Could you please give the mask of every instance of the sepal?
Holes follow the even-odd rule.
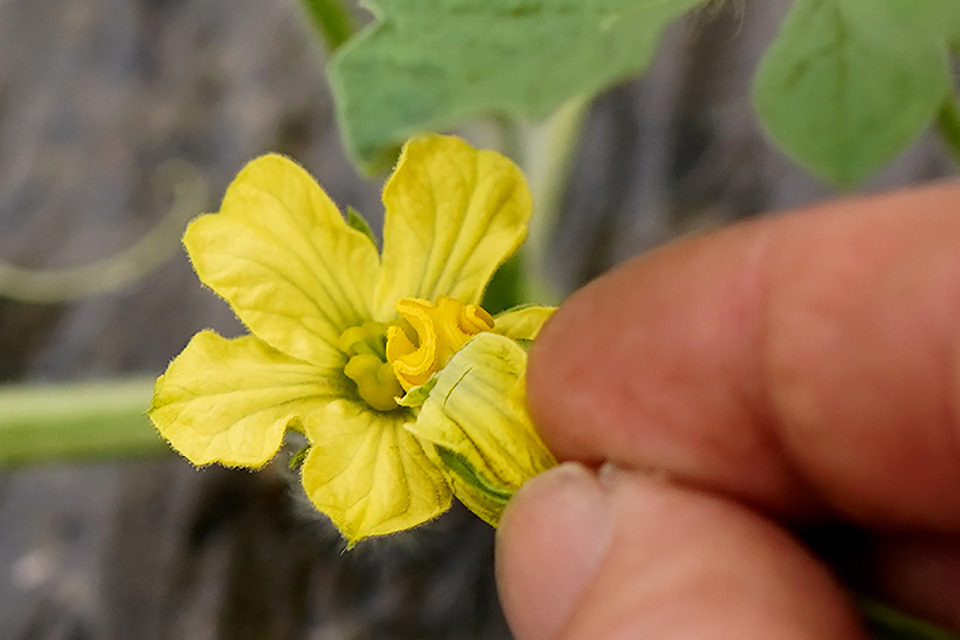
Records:
[[[413,387],[401,397],[396,399],[397,404],[404,407],[415,408],[422,406],[426,401],[430,393],[437,384],[438,374],[433,374],[424,384]]]

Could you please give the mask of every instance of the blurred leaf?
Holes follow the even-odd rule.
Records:
[[[662,32],[671,21],[708,0],[380,0],[368,2],[378,19],[339,50],[330,69],[344,140],[354,158],[369,169],[381,168],[392,159],[398,143],[424,130],[442,130],[468,119],[491,114],[543,118],[565,101],[577,95],[591,95],[623,79],[642,73],[650,62]]]
[[[949,94],[952,80],[947,43],[960,24],[960,0],[798,0],[788,15],[779,34],[761,64],[754,89],[753,100],[765,127],[785,152],[814,173],[838,185],[851,186],[893,158],[928,127]]]
[[[960,106],[955,99],[953,100],[947,100],[942,107],[940,113],[938,120],[938,126],[941,135],[947,147],[953,154],[955,162],[960,166]]]
[[[315,27],[323,38],[328,48],[332,51],[338,48],[351,37],[355,29],[352,16],[341,0],[300,0]]]
[[[502,264],[494,274],[484,293],[482,305],[491,315],[495,315],[520,304],[520,282],[522,262],[521,253],[516,253]]]

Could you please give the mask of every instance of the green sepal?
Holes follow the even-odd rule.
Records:
[[[311,446],[309,444],[302,447],[291,456],[288,465],[291,470],[296,470],[300,468],[310,450]]]
[[[436,385],[438,380],[438,374],[434,373],[426,382],[421,385],[413,387],[402,397],[396,400],[397,404],[404,407],[415,408],[422,406],[426,401],[430,393]]]
[[[514,492],[495,488],[485,481],[472,465],[467,461],[465,457],[445,447],[437,446],[436,450],[446,469],[455,475],[473,488],[478,490],[487,497],[497,503],[505,506],[512,496]]]
[[[361,214],[352,206],[348,206],[347,211],[347,225],[365,235],[377,246],[377,240],[369,224],[362,214]]]

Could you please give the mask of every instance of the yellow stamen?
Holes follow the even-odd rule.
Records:
[[[373,408],[380,411],[390,411],[398,407],[395,398],[403,395],[403,390],[394,374],[392,367],[372,354],[360,354],[350,358],[344,369],[344,374],[356,383],[360,396]]]
[[[364,353],[378,356],[381,360],[385,360],[385,339],[386,325],[378,322],[369,321],[359,326],[352,327],[343,332],[338,342],[338,347],[348,355],[353,355]]]
[[[406,390],[425,383],[432,375],[444,367],[451,357],[476,334],[493,329],[494,319],[478,305],[467,305],[447,296],[440,296],[434,305],[425,300],[405,298],[398,301],[396,307],[398,313],[410,326],[412,337],[400,326],[391,326],[387,331],[386,357],[402,387]]]
[[[373,408],[380,411],[390,411],[398,407],[395,398],[404,394],[403,390],[395,376],[392,367],[386,361],[386,325],[375,322],[367,322],[362,325],[347,329],[341,336],[337,345],[349,357],[344,369],[345,375],[356,383],[359,396]]]

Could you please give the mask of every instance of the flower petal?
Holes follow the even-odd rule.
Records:
[[[342,331],[371,318],[369,306],[379,271],[379,259],[374,244],[361,232],[349,227],[335,205],[308,173],[291,160],[275,155],[267,155],[248,163],[227,190],[220,213],[201,216],[190,225],[183,239],[199,278],[227,300],[239,318],[263,341],[291,356],[323,367],[341,356],[335,345]]]
[[[451,491],[443,474],[427,457],[419,441],[402,426],[412,418],[407,411],[376,412],[358,403],[339,399],[312,416],[305,424],[308,438],[313,444],[302,467],[302,481],[308,497],[319,510],[328,515],[351,545],[366,537],[387,534],[414,527],[437,516],[450,507]]]
[[[523,306],[502,312],[495,317],[494,332],[515,340],[534,340],[542,327],[556,309],[555,307],[529,306]]]
[[[286,427],[296,426],[299,420],[345,392],[343,376],[291,358],[273,349],[255,337],[249,336],[228,340],[209,330],[197,334],[157,381],[149,417],[165,439],[191,462],[200,465],[218,462],[228,466],[260,467],[271,459],[279,449]]]
[[[441,295],[448,295],[467,304],[478,304],[488,282],[496,268],[519,247],[526,235],[532,200],[523,174],[509,159],[493,151],[477,151],[456,137],[428,135],[412,139],[404,146],[397,168],[384,188],[383,201],[385,206],[383,268],[376,292],[378,319],[385,320],[394,317],[394,305],[399,298],[420,298],[433,302]]]
[[[480,333],[456,354],[441,372],[415,423],[407,427],[416,435],[436,447],[451,475],[455,495],[476,514],[495,526],[505,502],[526,480],[556,464],[556,460],[540,439],[526,411],[525,380],[526,352],[509,338],[491,333]]]

